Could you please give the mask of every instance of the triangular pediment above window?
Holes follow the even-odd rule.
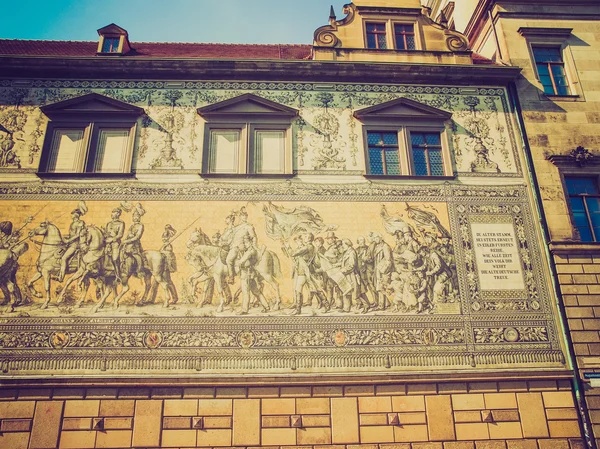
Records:
[[[243,117],[253,116],[274,117],[288,117],[290,118],[298,116],[298,110],[266,99],[252,94],[243,94],[243,95],[202,107],[198,109],[198,114],[206,118],[223,117],[232,117],[236,116]]]
[[[89,94],[47,105],[41,108],[42,112],[50,117],[54,115],[79,114],[83,114],[87,113],[91,114],[130,115],[138,116],[144,113],[144,109],[127,103],[94,93]]]
[[[97,30],[98,34],[101,35],[126,35],[128,34],[126,30],[113,23],[109,25],[108,25]]]
[[[354,116],[361,121],[375,119],[412,119],[427,120],[444,121],[449,119],[453,114],[406,98],[401,98],[362,109],[354,112]]]

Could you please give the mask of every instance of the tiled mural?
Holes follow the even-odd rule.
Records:
[[[34,81],[29,88],[0,86],[4,170],[24,180],[0,184],[2,198],[0,266],[0,285],[5,303],[0,311],[0,368],[22,374],[45,372],[168,374],[172,368],[206,375],[343,372],[400,372],[427,369],[473,370],[499,365],[525,367],[561,367],[565,363],[553,316],[553,309],[526,187],[514,181],[522,175],[504,90],[342,84],[316,89],[313,84],[245,83],[178,83],[178,87],[154,82]],[[94,92],[145,108],[146,114],[139,122],[134,159],[135,173],[156,177],[156,183],[141,179],[87,180],[34,178],[47,121],[37,107]],[[301,111],[292,123],[293,169],[300,176],[288,179],[178,179],[177,173],[199,173],[204,129],[197,108],[249,92]],[[406,180],[364,179],[363,125],[352,116],[356,110],[403,97],[453,114],[446,126],[456,179]]]

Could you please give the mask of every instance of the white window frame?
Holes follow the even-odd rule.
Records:
[[[87,122],[75,121],[62,120],[58,121],[53,121],[48,124],[44,146],[42,150],[42,155],[39,172],[46,174],[92,174],[96,173],[113,174],[126,174],[131,172],[134,146],[137,127],[137,123],[127,125],[122,122],[96,121],[85,121]],[[122,157],[124,163],[121,171],[101,171],[96,169],[98,152],[100,141],[100,133],[104,130],[126,130],[128,134],[126,153]],[[73,171],[57,171],[49,166],[53,153],[57,150],[56,145],[57,130],[73,130],[79,129],[83,130],[83,141],[81,145],[81,153],[76,155],[77,159]]]
[[[223,121],[221,122],[210,122],[205,124],[205,130],[203,167],[202,168],[203,175],[215,176],[224,175],[246,175],[269,176],[286,175],[292,173],[292,156],[291,125],[266,122],[235,122]],[[256,138],[256,133],[262,131],[272,131],[283,132],[283,166],[281,171],[277,172],[258,172],[256,164],[257,145]],[[222,172],[213,170],[212,165],[214,158],[214,150],[212,142],[213,131],[219,131],[234,130],[239,131],[240,135],[238,160],[237,163],[237,170],[232,172]]]

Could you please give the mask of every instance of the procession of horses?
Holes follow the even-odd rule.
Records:
[[[393,250],[378,232],[369,232],[366,238],[358,237],[356,246],[347,238],[338,238],[335,233],[336,225],[326,224],[314,209],[302,206],[288,209],[269,203],[263,209],[267,236],[279,242],[283,256],[289,258],[292,267],[293,299],[282,298],[280,287],[283,277],[279,255],[259,242],[254,224],[249,223],[246,205],[232,211],[225,218],[225,226],[210,237],[193,221],[178,233],[171,224],[165,224],[161,248],[144,251],[142,243],[145,229],[141,218],[147,213],[140,202],[134,205],[124,202],[112,210],[110,221],[104,227],[83,222],[89,207],[83,200],[72,210],[69,230],[63,235],[57,225],[47,219],[35,224],[34,216],[27,217],[21,229],[14,229],[11,221],[0,222],[0,286],[6,307],[0,310],[4,314],[26,309],[46,309],[63,305],[96,313],[110,303],[115,311],[127,297],[126,304],[141,307],[156,304],[161,291],[163,299],[159,303],[165,308],[198,308],[242,315],[262,313],[300,315],[304,306],[320,313],[368,313],[373,312],[432,313],[436,302],[456,302],[457,293],[455,265],[450,236],[433,213],[412,208],[408,216],[421,228],[416,228],[401,218],[390,216],[382,205],[383,228],[397,239]],[[182,281],[183,297],[179,295],[171,274],[177,271],[177,258],[172,245],[181,236],[187,237],[185,261],[194,271]],[[33,247],[38,253],[34,274],[27,278],[20,270],[19,258]],[[132,224],[127,228],[121,218],[122,212],[131,212]],[[141,295],[131,284],[131,279],[139,279],[144,286]],[[93,283],[95,299],[88,294]],[[36,287],[40,280],[43,288]]]

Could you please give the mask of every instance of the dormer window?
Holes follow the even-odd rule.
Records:
[[[415,32],[413,24],[394,24],[396,50],[416,50],[415,39]]]
[[[367,48],[372,49],[388,49],[387,43],[386,28],[386,23],[366,23]]]
[[[120,38],[118,37],[104,37],[102,47],[102,53],[118,53],[119,51]]]
[[[98,30],[99,38],[97,53],[97,55],[104,55],[117,56],[127,54],[131,49],[127,31],[120,27],[114,24],[111,24]]]

